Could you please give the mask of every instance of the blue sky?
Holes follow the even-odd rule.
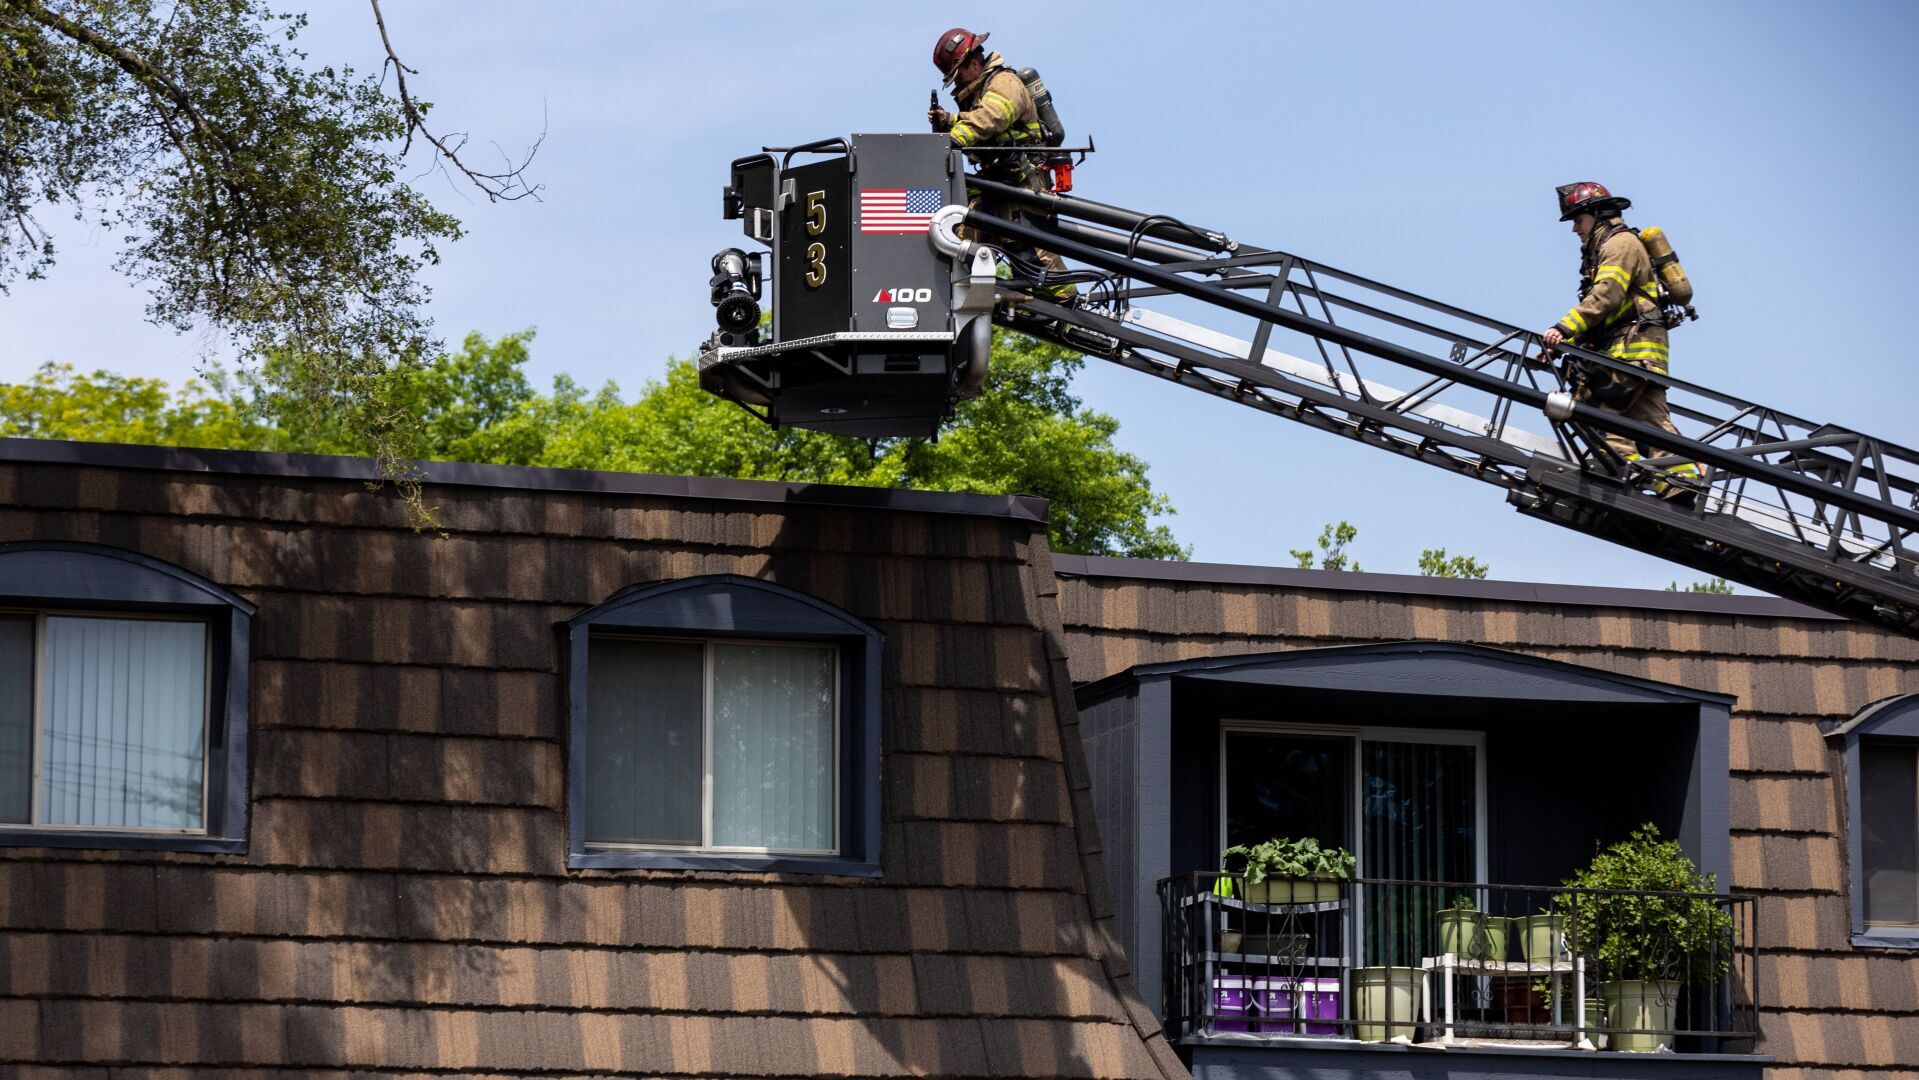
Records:
[[[492,206],[434,177],[422,185],[470,230],[432,274],[434,318],[446,337],[538,327],[532,369],[541,385],[556,371],[633,390],[707,335],[706,259],[738,235],[717,213],[728,160],[759,148],[857,131],[921,130],[933,38],[955,22],[993,32],[992,46],[1044,73],[1071,133],[1092,133],[1102,150],[1077,176],[1079,194],[1216,228],[1522,324],[1544,326],[1568,307],[1577,270],[1576,242],[1550,209],[1554,184],[1595,178],[1635,200],[1630,222],[1666,228],[1696,284],[1701,320],[1674,334],[1675,375],[1908,445],[1919,443],[1911,355],[1910,191],[1919,180],[1919,4],[1284,4],[525,4],[388,0],[388,23],[439,123],[514,150],[547,126],[535,173],[545,201]],[[1095,362],[1077,382],[1083,399],[1121,420],[1120,443],[1151,462],[1153,482],[1179,509],[1170,524],[1199,560],[1279,564],[1333,519],[1358,525],[1357,557],[1371,570],[1410,572],[1422,546],[1476,554],[1501,578],[1657,587],[1692,572],[1516,515],[1496,489]],[[216,340],[146,326],[139,292],[111,272],[113,237],[54,218],[62,257],[52,276],[0,298],[0,379],[15,380],[46,360],[184,380]],[[317,4],[306,44],[317,58],[374,67],[379,43],[363,4]]]

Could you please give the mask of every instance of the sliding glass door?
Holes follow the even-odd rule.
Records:
[[[1222,737],[1221,847],[1255,843],[1275,837],[1314,837],[1326,846],[1344,847],[1357,855],[1360,876],[1419,882],[1478,882],[1483,864],[1483,740],[1479,733],[1376,728],[1319,729],[1233,722],[1225,726]],[[1422,885],[1373,888],[1357,898],[1366,964],[1409,964],[1432,952],[1433,914],[1452,898],[1449,892]]]

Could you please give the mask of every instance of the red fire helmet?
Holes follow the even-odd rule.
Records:
[[[1616,212],[1629,208],[1631,204],[1629,199],[1613,195],[1600,183],[1587,181],[1557,186],[1556,192],[1561,221],[1569,221],[1579,214],[1588,213],[1603,215],[1609,212]]]
[[[953,83],[959,67],[970,54],[990,37],[990,33],[976,34],[962,27],[954,27],[944,32],[937,41],[933,55],[933,61],[944,77],[944,84],[949,85]]]

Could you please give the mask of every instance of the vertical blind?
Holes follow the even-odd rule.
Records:
[[[1361,748],[1361,825],[1364,838],[1364,876],[1405,880],[1471,882],[1478,880],[1476,751],[1472,746],[1402,742],[1368,741]],[[1382,887],[1368,898],[1367,928],[1369,963],[1408,964],[1435,953],[1431,938],[1435,912],[1451,902],[1444,890],[1415,886]]]
[[[206,718],[207,626],[203,622],[52,616],[45,618],[45,671],[42,682],[41,823],[55,825],[193,830],[202,828]]]
[[[832,649],[765,645],[714,645],[713,650],[714,683],[712,827],[715,846],[767,848],[796,851],[828,851],[834,847],[834,653]]]

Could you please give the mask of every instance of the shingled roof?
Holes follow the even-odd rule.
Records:
[[[390,1075],[412,1071],[703,1076],[1183,1076],[1184,1071],[1126,980],[1127,960],[1115,943],[1038,501],[475,466],[429,466],[426,490],[446,533],[417,532],[393,495],[366,489],[367,463],[340,459],[0,440],[0,538],[112,544],[181,566],[255,602],[250,841],[242,856],[0,847],[0,1061],[24,1065],[260,1069],[253,1075]],[[631,585],[714,572],[761,577],[827,600],[884,631],[884,825],[880,878],[567,869],[559,622]]]
[[[1821,722],[1840,722],[1876,699],[1919,691],[1919,642],[1775,599],[1195,564],[1173,564],[1060,555],[1053,561],[1062,578],[1060,600],[1074,679],[1085,683],[1142,665],[1204,657],[1378,641],[1421,640],[1470,643],[1732,696],[1730,755],[1733,890],[1758,894],[1762,1051],[1778,1060],[1769,1077],[1888,1076],[1882,1069],[1919,1062],[1919,959],[1909,951],[1861,949],[1851,946],[1839,757],[1822,737]]]

